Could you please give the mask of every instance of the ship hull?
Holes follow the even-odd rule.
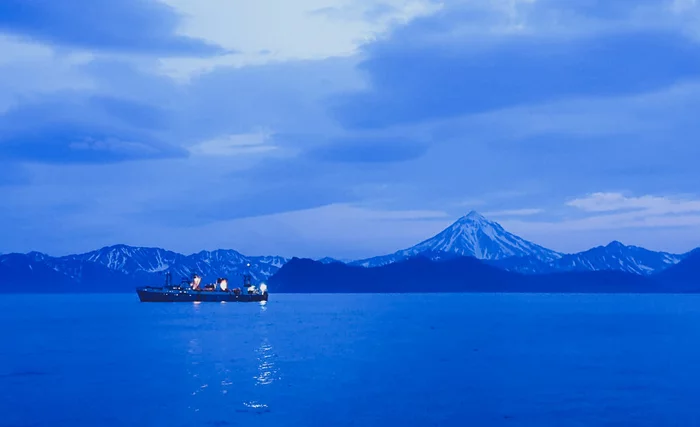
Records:
[[[268,293],[256,294],[243,294],[237,295],[233,292],[215,291],[174,290],[154,288],[137,288],[137,293],[141,302],[260,302],[268,300]]]

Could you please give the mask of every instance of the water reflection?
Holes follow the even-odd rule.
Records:
[[[188,353],[191,354],[201,354],[201,346],[198,339],[196,338],[192,338],[194,339],[189,340],[188,347]]]
[[[228,376],[227,374],[225,379],[221,381],[221,393],[225,395],[228,393],[228,387],[234,384],[233,383],[233,382],[228,379]],[[228,370],[227,369],[227,373],[228,375]]]
[[[188,369],[188,373],[196,382],[201,384],[195,390],[191,392],[191,396],[196,396],[207,388],[209,384],[201,383],[200,375],[197,371],[200,364],[200,359],[202,355],[202,350],[200,340],[197,338],[193,338],[188,341],[187,352],[190,359]],[[200,412],[200,407],[190,405],[187,407],[195,412]],[[196,405],[198,401],[189,399],[188,401]]]
[[[270,386],[281,378],[277,362],[277,355],[271,342],[268,308],[264,301],[257,306],[253,305],[228,304],[224,307],[209,310],[215,306],[204,304],[194,304],[192,314],[200,310],[208,316],[197,316],[196,328],[188,338],[186,350],[188,361],[187,373],[191,381],[190,396],[188,410],[200,414],[212,414],[208,406],[217,401],[229,403],[215,407],[246,413],[260,414],[270,411],[269,404]],[[236,328],[233,334],[231,330],[231,322],[221,317],[244,312],[249,322],[245,328]],[[232,400],[237,403],[238,408],[230,408]]]
[[[258,375],[254,377],[256,380],[256,385],[266,385],[270,384],[274,381],[279,379],[278,374],[278,370],[274,363],[276,356],[273,352],[272,346],[269,343],[267,337],[264,337],[261,344],[256,351],[258,355]]]
[[[254,385],[257,387],[262,386],[267,386],[280,379],[279,370],[275,362],[277,357],[269,340],[268,327],[263,316],[259,325],[256,329],[260,339],[260,343],[255,351],[257,358],[257,374],[253,377],[255,381]],[[259,414],[270,410],[268,404],[264,403],[259,400],[248,400],[243,402],[245,412],[251,411]],[[267,309],[265,301],[260,302],[261,314],[263,314]],[[263,393],[257,397],[265,396]]]
[[[258,413],[267,412],[269,412],[269,408],[267,404],[260,403],[256,401],[251,401],[249,402],[244,402],[243,404],[245,407]]]

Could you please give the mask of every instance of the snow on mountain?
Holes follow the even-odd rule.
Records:
[[[662,252],[657,252],[634,246],[627,246],[617,241],[613,241],[606,246],[599,246],[583,252],[566,256],[554,262],[558,271],[576,271],[589,270],[593,271],[604,270],[616,270],[645,275],[660,271],[683,260],[683,256]]]
[[[533,257],[524,257],[496,260],[489,263],[507,270],[528,274],[535,274],[568,271],[620,271],[643,275],[649,275],[663,270],[681,261],[686,256],[652,251],[636,246],[626,246],[616,240],[605,246],[600,246],[578,253],[564,255],[560,258],[545,262]]]
[[[247,264],[250,264],[249,272],[255,281],[264,281],[276,272],[287,261],[285,258],[274,256],[265,256],[253,257],[245,256],[234,250],[226,249],[228,250],[220,249],[213,251],[202,251],[196,254],[191,255],[185,258],[182,263],[173,265],[173,269],[185,277],[193,273],[197,273],[206,278],[227,277],[231,280],[235,280],[236,277],[241,277],[248,269]]]
[[[461,256],[470,256],[484,260],[497,260],[512,257],[533,257],[546,262],[560,258],[561,254],[530,242],[504,230],[500,224],[489,220],[475,211],[471,211],[438,234],[412,247],[398,251],[392,254],[353,262],[350,264],[368,267],[374,267],[388,264],[426,253],[432,259],[434,254],[449,254]]]
[[[153,273],[166,271],[172,266],[182,261],[186,258],[184,255],[158,248],[134,247],[120,244],[106,247],[93,251],[87,253],[62,257],[62,259],[74,259],[78,260],[98,263],[103,265],[110,269],[129,274],[138,273]]]
[[[323,257],[323,258],[316,260],[319,262],[324,264],[339,263],[344,263],[346,262],[330,257]]]
[[[41,265],[60,274],[68,280],[79,283],[84,282],[88,276],[96,282],[119,281],[127,282],[123,286],[130,286],[134,283],[158,285],[163,281],[165,272],[171,272],[174,280],[188,279],[195,273],[201,275],[205,281],[213,281],[219,277],[228,277],[232,283],[241,279],[244,273],[249,272],[255,281],[265,281],[287,262],[286,258],[275,256],[245,256],[234,250],[202,251],[189,256],[158,248],[136,247],[124,245],[113,245],[82,254],[54,257],[38,252],[31,252],[23,256],[31,266]]]
[[[268,281],[289,259],[276,256],[246,256],[234,250],[222,249],[185,255],[163,249],[115,245],[82,254],[54,257],[39,252],[0,255],[0,272],[6,285],[17,286],[31,282],[34,290],[69,289],[109,292],[133,291],[134,286],[148,284],[157,285],[163,282],[165,272],[172,273],[173,280],[189,279],[193,273],[202,275],[206,283],[220,277],[227,277],[232,284],[241,279],[244,272],[250,272],[256,282]],[[637,246],[627,246],[615,241],[605,246],[599,246],[576,254],[561,254],[530,242],[506,231],[498,224],[472,211],[436,235],[414,246],[388,255],[357,261],[338,260],[327,257],[319,260],[322,264],[341,263],[370,267],[376,267],[418,256],[443,261],[464,256],[475,257],[488,264],[510,271],[527,274],[536,274],[573,271],[594,271],[611,270],[646,275],[663,271],[685,259],[688,254],[681,255],[651,251]]]

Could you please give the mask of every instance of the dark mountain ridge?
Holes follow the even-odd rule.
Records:
[[[670,280],[660,274],[651,277],[620,271],[575,271],[540,274],[524,274],[502,270],[472,257],[461,257],[440,261],[420,256],[377,267],[365,267],[340,264],[324,264],[308,259],[293,258],[269,279],[270,290],[275,292],[328,293],[349,293],[476,292],[599,293],[653,293],[700,292],[700,281],[694,279],[677,282],[675,277]],[[679,264],[679,271],[683,269],[688,260]]]

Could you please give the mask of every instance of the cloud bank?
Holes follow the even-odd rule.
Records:
[[[697,111],[700,107],[700,8],[695,2],[650,0],[632,3],[593,1],[373,1],[309,0],[245,6],[220,0],[8,2],[0,4],[0,192],[7,204],[0,221],[14,225],[0,244],[0,251],[44,250],[58,255],[119,242],[183,250],[232,246],[248,252],[345,257],[374,255],[422,239],[471,209],[483,211],[529,239],[561,251],[574,251],[615,239],[672,251],[685,251],[697,245],[700,229],[694,183],[700,179]]]

